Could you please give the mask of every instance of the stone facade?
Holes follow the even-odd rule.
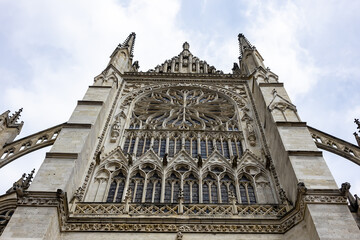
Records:
[[[0,239],[204,239],[360,239],[360,232],[347,206],[346,191],[339,190],[305,123],[301,121],[296,109],[276,75],[264,66],[262,56],[243,35],[239,34],[240,62],[235,64],[231,74],[225,74],[192,54],[188,43],[184,43],[180,54],[147,72],[138,72],[139,64],[133,61],[135,34],[131,33],[125,41],[116,48],[106,69],[96,77],[83,98],[78,103],[68,122],[63,125],[29,189],[17,197],[17,206]]]

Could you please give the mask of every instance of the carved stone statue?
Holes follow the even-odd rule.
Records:
[[[112,142],[116,142],[116,141],[120,134],[120,130],[121,126],[119,125],[121,125],[119,120],[116,120],[112,126],[111,133],[111,137],[110,141]]]
[[[198,162],[198,167],[202,167],[203,163],[202,158],[200,154],[199,153],[197,157],[198,159],[197,164]]]
[[[163,166],[167,166],[168,162],[168,158],[167,160],[168,155],[166,152],[163,157]]]

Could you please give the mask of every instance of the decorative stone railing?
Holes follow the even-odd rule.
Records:
[[[126,217],[123,215],[132,216],[168,216],[172,215],[177,216],[193,216],[206,217],[237,216],[243,219],[246,218],[280,218],[286,214],[287,210],[285,205],[243,205],[238,204],[234,205],[222,204],[162,204],[137,204],[131,203],[127,205],[126,203],[76,203],[72,216],[77,217],[96,216],[100,215],[113,216],[119,216]]]
[[[308,126],[308,128],[317,147],[333,153],[345,158],[357,164],[358,165],[360,165],[360,148],[357,146],[341,139],[335,137],[329,134],[323,132],[314,128]]]
[[[303,220],[305,215],[306,205],[311,204],[328,204],[347,205],[347,200],[344,191],[335,189],[313,189],[307,190],[303,183],[298,183],[297,198],[294,205],[285,206],[281,205],[236,204],[233,197],[231,204],[192,204],[182,203],[181,197],[178,204],[151,204],[131,203],[128,197],[124,203],[94,203],[78,202],[75,196],[69,204],[66,193],[59,189],[55,192],[24,192],[23,196],[18,196],[17,206],[28,207],[57,207],[61,232],[86,232],[90,231],[97,232],[170,232],[177,233],[181,232],[200,233],[284,233]]]
[[[0,149],[0,169],[7,164],[20,157],[31,152],[53,144],[57,137],[64,124],[61,124],[28,136],[13,142],[4,146],[4,148]]]

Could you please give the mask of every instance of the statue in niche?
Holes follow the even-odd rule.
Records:
[[[166,152],[163,157],[163,166],[167,166],[168,162],[168,158],[167,160],[168,155]]]
[[[111,135],[110,142],[114,143],[120,135],[121,129],[121,121],[126,118],[126,116],[123,111],[121,113],[117,115],[115,119],[116,119],[114,123],[111,128]]]
[[[248,134],[248,139],[250,143],[251,146],[256,146],[256,137],[254,129],[251,123],[249,122],[251,121],[247,121],[246,125]]]
[[[235,170],[237,168],[238,164],[237,159],[238,161],[238,157],[236,154],[233,158],[232,162],[232,166]]]
[[[197,157],[198,159],[197,163],[199,168],[201,168],[203,164],[202,158],[200,154],[199,153]]]
[[[120,121],[118,120],[116,120],[113,125],[111,129],[111,137],[110,141],[112,142],[116,142],[116,141],[120,134]]]

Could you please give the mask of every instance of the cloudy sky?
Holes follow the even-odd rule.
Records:
[[[266,66],[279,75],[303,120],[309,125],[346,140],[355,143],[352,133],[357,129],[352,119],[360,117],[360,52],[360,14],[360,1],[274,1],[204,0],[200,1],[140,0],[107,1],[75,0],[52,1],[38,0],[0,0],[0,84],[1,88],[0,101],[0,112],[25,108],[21,118],[25,123],[19,138],[67,121],[71,114],[78,100],[82,98],[88,86],[92,84],[94,78],[106,67],[110,55],[119,42],[123,42],[130,32],[137,33],[134,55],[134,59],[139,61],[141,71],[146,71],[179,53],[183,42],[189,41],[192,53],[224,72],[230,72],[238,57],[237,35],[242,32],[264,57]],[[32,168],[39,168],[49,148],[27,155],[0,169],[0,195],[4,192],[25,172],[30,172]],[[360,167],[340,157],[326,153],[325,158],[338,184],[347,181],[352,184],[351,192],[360,194]]]

